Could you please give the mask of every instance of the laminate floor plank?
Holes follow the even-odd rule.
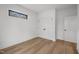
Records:
[[[41,39],[37,41],[34,42],[33,44],[28,45],[25,47],[21,49],[19,51],[17,51],[15,53],[25,54],[25,53],[32,53],[35,52],[38,47],[40,48],[39,44],[40,45],[40,42],[42,47],[42,41],[44,44],[45,40],[41,40]],[[43,41],[44,41],[44,42]]]
[[[45,46],[47,43],[52,42],[48,40],[45,40],[41,42],[41,43],[34,46],[26,52],[24,53],[30,53],[28,54],[33,53],[31,54],[35,53]]]
[[[38,54],[51,54],[53,50],[54,46],[54,42],[49,42],[45,44],[37,53]]]
[[[9,52],[7,51],[6,53],[11,53],[9,54],[13,53],[11,54],[15,53],[18,54],[24,52],[22,51],[27,51],[29,49],[33,46],[43,41],[41,40],[43,39],[37,39],[34,41],[32,41],[28,43],[23,44],[25,43],[22,43],[23,45],[18,46],[10,51]]]
[[[63,41],[65,40],[61,40],[57,39],[54,43],[52,40],[48,40],[43,38],[38,38],[40,37],[36,38],[23,42],[19,44],[17,44],[13,46],[6,48],[0,50],[0,53],[3,54],[76,54],[77,53],[76,44],[71,42]]]

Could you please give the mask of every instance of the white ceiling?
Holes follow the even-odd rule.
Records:
[[[74,6],[76,4],[22,4],[20,5],[31,10],[36,11],[34,12],[39,12],[52,8],[65,8]]]

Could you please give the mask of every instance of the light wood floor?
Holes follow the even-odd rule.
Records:
[[[76,54],[77,52],[76,48],[76,44],[74,43],[69,42],[61,40],[56,40],[58,41],[54,42],[51,40],[49,40],[41,38],[35,38],[31,40],[29,40],[24,42],[10,47],[0,50],[0,53],[3,54]]]

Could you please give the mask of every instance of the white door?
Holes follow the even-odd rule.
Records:
[[[71,16],[69,17],[65,17],[64,20],[64,40],[67,41],[72,42],[76,42],[77,41],[76,38],[76,22],[77,18],[76,20],[77,17],[75,16]]]

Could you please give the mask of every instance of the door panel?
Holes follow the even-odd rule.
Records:
[[[64,20],[64,39],[65,41],[74,42],[75,44],[76,40],[76,19],[77,21],[76,16],[72,16],[70,17],[65,17]]]

